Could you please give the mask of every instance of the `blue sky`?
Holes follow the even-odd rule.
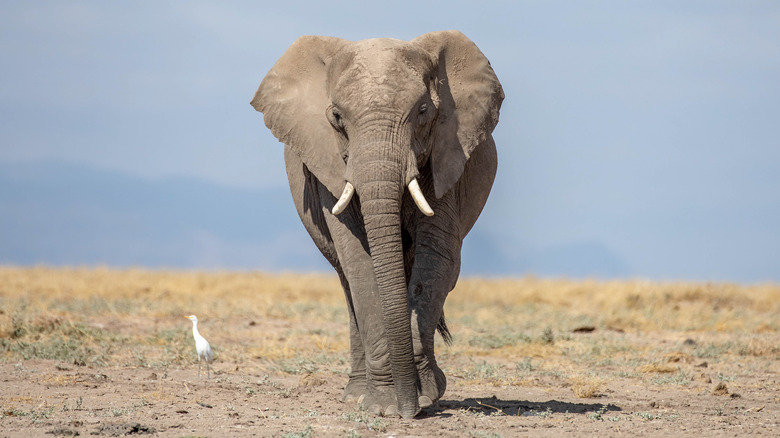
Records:
[[[536,2],[401,2],[373,6],[365,2],[283,2],[267,8],[257,2],[139,1],[130,2],[66,1],[3,1],[0,12],[0,164],[47,162],[81,165],[153,181],[176,177],[196,178],[229,188],[287,191],[281,148],[248,103],[263,76],[294,39],[303,34],[331,35],[354,40],[375,37],[412,38],[433,30],[460,29],[488,56],[507,93],[495,137],[499,150],[499,173],[488,205],[464,251],[487,239],[499,258],[529,260],[540,254],[565,254],[568,248],[595,248],[620,262],[622,275],[651,278],[754,282],[780,278],[780,3],[769,1],[628,2],[624,1]],[[546,275],[567,275],[547,267],[538,271]]]

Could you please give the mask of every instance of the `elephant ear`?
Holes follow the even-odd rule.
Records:
[[[436,197],[440,198],[458,181],[473,150],[490,136],[498,121],[500,108],[504,95],[502,88],[488,60],[474,43],[459,31],[440,31],[422,35],[411,42],[421,46],[430,53],[438,67],[437,89],[439,101],[439,108],[431,154],[431,163]]]
[[[327,90],[327,66],[330,59],[337,51],[349,43],[349,41],[332,37],[310,36],[302,36],[294,42],[274,65],[262,81],[251,103],[256,110],[264,114],[264,122],[278,140],[287,145],[297,154],[308,168],[327,188],[336,197],[340,196],[346,183],[344,178],[346,167],[340,153],[338,137],[325,115],[330,102]]]

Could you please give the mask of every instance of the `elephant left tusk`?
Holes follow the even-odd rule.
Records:
[[[353,185],[349,182],[346,182],[342,195],[332,209],[332,214],[337,215],[343,212],[346,207],[350,202],[355,190]]]
[[[421,211],[421,212],[427,216],[433,216],[434,213],[425,198],[415,177],[408,185],[409,190],[415,203]]]

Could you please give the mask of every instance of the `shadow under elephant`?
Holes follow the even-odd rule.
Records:
[[[545,412],[558,413],[581,414],[603,412],[618,412],[623,410],[614,404],[600,403],[575,403],[553,400],[538,402],[523,400],[505,400],[494,396],[481,398],[468,398],[461,400],[442,400],[421,412],[421,418],[446,418],[452,416],[452,411],[458,411],[463,410],[486,415],[529,416]]]

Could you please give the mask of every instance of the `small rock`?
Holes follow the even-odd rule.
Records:
[[[696,367],[707,368],[708,366],[708,362],[704,361],[696,365]]]
[[[697,344],[696,341],[690,338],[688,338],[683,341],[683,345],[690,346],[694,346]]]

